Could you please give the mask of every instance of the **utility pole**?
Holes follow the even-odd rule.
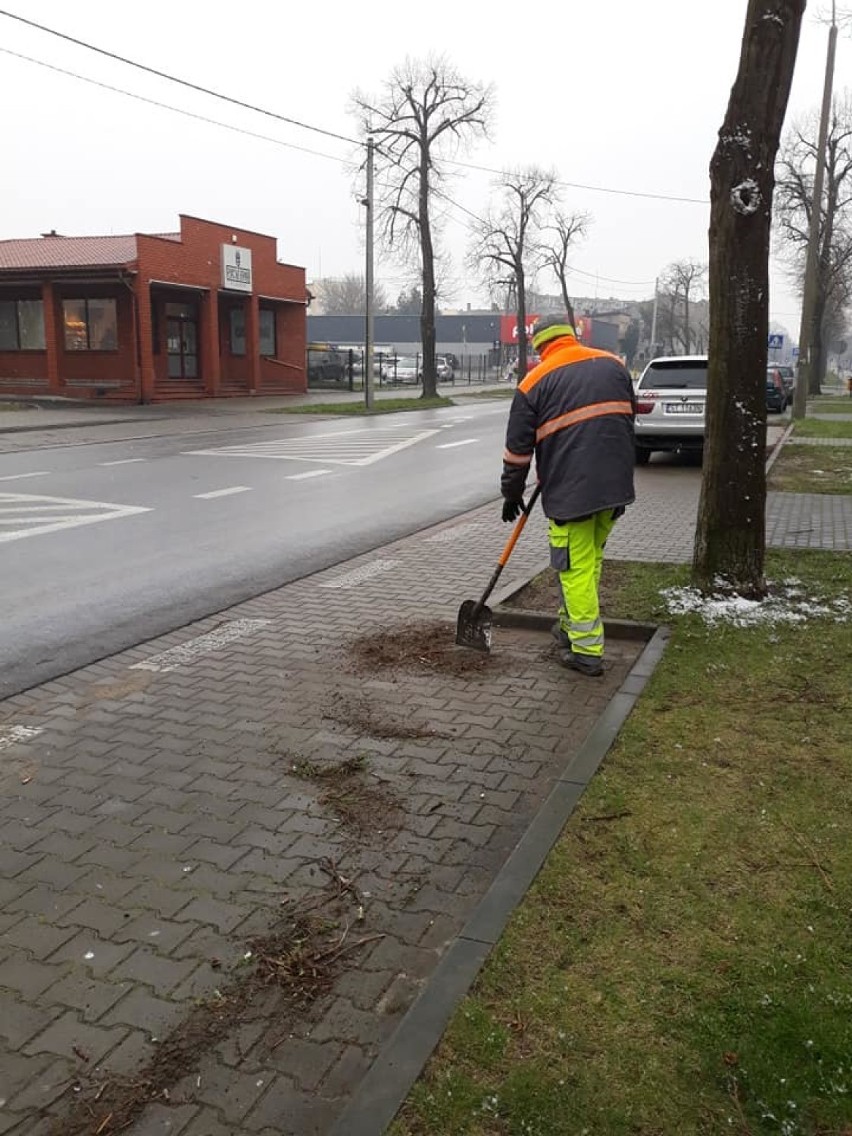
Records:
[[[655,279],[655,287],[652,318],[652,323],[649,349],[652,358],[656,353],[656,336],[657,328],[658,304],[659,278]]]
[[[822,209],[826,146],[832,96],[834,70],[838,30],[836,19],[836,0],[832,0],[832,19],[829,35],[823,98],[816,156],[816,162],[803,294],[798,363],[792,415],[794,419],[804,419],[814,357],[814,320],[816,304],[817,276]]]
[[[373,323],[374,285],[373,277],[374,266],[374,141],[372,137],[367,138],[366,195],[364,202],[367,211],[366,222],[365,308],[364,394],[365,398],[365,409],[369,411],[373,409],[374,363],[374,327]]]

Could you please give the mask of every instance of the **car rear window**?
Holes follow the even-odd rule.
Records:
[[[651,364],[640,381],[639,390],[685,388],[707,390],[707,365],[701,363],[672,360]]]

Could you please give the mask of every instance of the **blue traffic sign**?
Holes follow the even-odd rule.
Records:
[[[785,338],[783,334],[769,334],[768,339],[768,348],[771,350],[779,350],[783,348]]]

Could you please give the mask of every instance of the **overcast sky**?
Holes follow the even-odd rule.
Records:
[[[304,4],[250,0],[234,5],[154,0],[135,6],[108,0],[7,0],[11,11],[107,49],[294,119],[351,137],[357,131],[348,103],[356,86],[372,93],[404,57],[443,52],[470,80],[495,84],[496,102],[492,140],[479,144],[467,160],[496,168],[534,163],[555,168],[566,183],[706,200],[709,164],[737,65],[747,0],[605,0],[583,5],[540,4],[501,15],[498,6],[432,0],[423,6],[382,0]],[[4,108],[1,237],[35,236],[51,228],[69,234],[175,230],[180,211],[276,235],[281,259],[306,266],[309,279],[363,271],[363,212],[355,198],[350,145],[223,104],[2,17],[0,46],[115,87],[290,144],[285,146],[189,118],[0,53],[0,99]],[[672,259],[706,259],[707,205],[657,201],[588,189],[565,188],[565,206],[591,212],[595,224],[575,255],[574,294],[644,298],[652,294],[654,278]],[[811,0],[805,20],[787,123],[819,106],[828,36]],[[482,302],[481,284],[464,269],[469,217],[449,209],[444,242],[455,260],[455,305]],[[467,171],[448,191],[460,205],[482,214],[493,191],[491,176]],[[779,265],[772,265],[771,317],[797,333],[798,303]],[[408,280],[403,266],[380,260],[375,273],[393,298]],[[851,41],[840,39],[836,75],[849,74]]]

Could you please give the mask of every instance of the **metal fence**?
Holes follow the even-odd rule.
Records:
[[[340,350],[330,346],[308,347],[307,356],[308,389],[362,390],[364,375],[364,352],[352,349]],[[493,352],[454,356],[454,361],[439,368],[438,383],[442,386],[457,386],[491,383],[505,379],[505,368],[500,366]],[[375,352],[373,365],[375,387],[422,387],[422,354],[407,355],[380,352]]]

